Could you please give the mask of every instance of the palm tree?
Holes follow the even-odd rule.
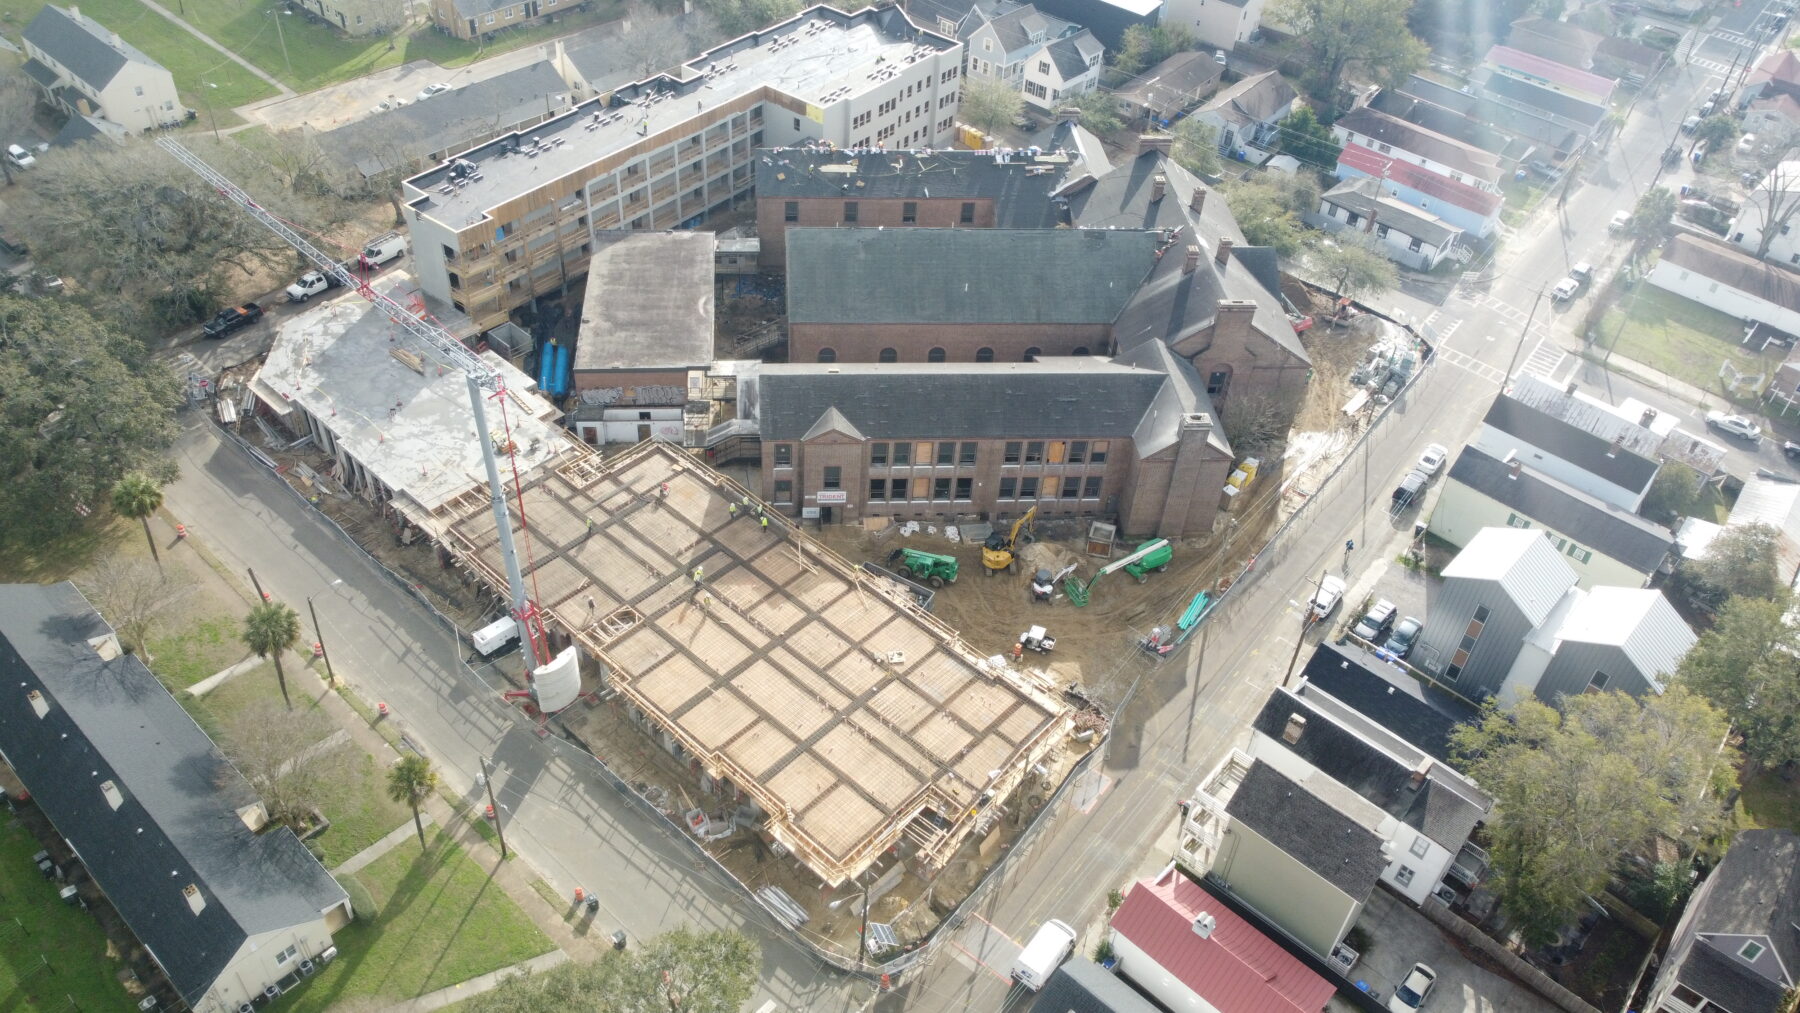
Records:
[[[297,614],[292,607],[276,602],[264,602],[253,607],[245,619],[242,639],[258,657],[273,659],[283,698],[291,711],[291,703],[286,686],[281,660],[282,653],[291,648],[298,642],[301,630]]]
[[[141,473],[134,472],[126,475],[117,482],[112,489],[111,500],[115,512],[121,516],[141,521],[153,558],[160,568],[160,559],[147,521],[163,503],[163,497],[160,487],[153,479]]]
[[[402,758],[390,768],[387,781],[388,795],[393,801],[406,804],[411,808],[422,849],[426,846],[420,810],[422,804],[438,786],[438,775],[427,758],[417,754],[410,754]]]

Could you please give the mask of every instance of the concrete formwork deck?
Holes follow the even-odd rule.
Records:
[[[855,876],[905,835],[928,867],[943,862],[1067,730],[1068,709],[1048,688],[975,656],[947,627],[771,514],[767,531],[741,506],[735,519],[728,508],[744,491],[677,448],[648,443],[602,465],[589,457],[539,475],[523,490],[529,589],[551,628],[570,634],[602,665],[605,681],[659,725],[709,772],[752,797],[768,817],[766,830],[830,884]],[[505,586],[489,507],[473,498],[451,505],[446,543],[497,588]]]

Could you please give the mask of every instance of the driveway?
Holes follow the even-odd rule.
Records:
[[[1396,985],[1417,961],[1430,965],[1440,977],[1424,1008],[1427,1013],[1540,1013],[1556,1009],[1550,1002],[1518,984],[1474,965],[1438,927],[1409,905],[1382,888],[1375,889],[1357,923],[1372,941],[1349,977],[1365,983],[1385,1001]]]

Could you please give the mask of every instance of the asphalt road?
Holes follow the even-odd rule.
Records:
[[[299,606],[311,594],[335,669],[365,698],[389,703],[395,723],[414,745],[433,759],[450,790],[475,801],[480,756],[494,758],[497,799],[505,809],[507,842],[562,893],[584,885],[601,899],[595,931],[605,934],[620,926],[638,940],[678,926],[735,928],[756,937],[764,948],[761,987],[752,1008],[769,999],[790,1010],[852,1010],[867,998],[871,990],[817,963],[758,910],[739,902],[733,889],[693,858],[668,830],[629,805],[592,770],[591,760],[555,738],[542,739],[461,661],[469,651],[444,624],[394,584],[284,488],[282,481],[192,413],[176,449],[183,476],[165,491],[165,506],[239,574],[252,567],[268,593]]]

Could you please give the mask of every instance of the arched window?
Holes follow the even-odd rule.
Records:
[[[1077,356],[1087,356],[1092,354],[1087,346],[1078,346],[1072,350],[1071,354]]]
[[[975,361],[979,363],[990,363],[994,361],[995,355],[994,350],[990,347],[980,347],[975,354]]]
[[[878,362],[883,363],[892,363],[897,362],[897,352],[895,348],[891,347],[885,347],[880,350],[878,354]]]
[[[1041,349],[1035,346],[1026,349],[1023,355],[1023,361],[1032,361],[1041,354]]]
[[[946,361],[946,353],[944,347],[933,347],[928,352],[927,361],[931,363],[941,363]]]
[[[821,363],[834,363],[838,360],[834,349],[827,347],[819,349],[817,356],[817,361]]]

